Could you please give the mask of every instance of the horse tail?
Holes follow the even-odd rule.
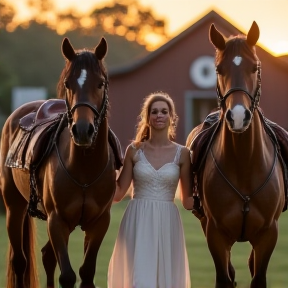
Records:
[[[36,228],[35,223],[33,218],[28,215],[27,213],[24,220],[23,235],[23,249],[26,260],[26,268],[24,274],[24,287],[34,288],[38,288],[40,287],[38,278],[37,269],[36,256],[35,252],[36,240]],[[12,266],[13,252],[11,244],[9,244],[8,256],[7,275],[7,288],[16,288],[17,286],[16,279],[16,275],[14,270]]]

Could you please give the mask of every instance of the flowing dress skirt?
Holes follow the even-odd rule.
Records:
[[[177,206],[171,201],[166,201],[146,199],[132,199],[129,203],[123,217],[110,262],[108,272],[108,288],[190,288],[190,275],[182,223]]]

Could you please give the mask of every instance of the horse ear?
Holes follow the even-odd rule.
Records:
[[[108,46],[107,43],[106,39],[103,36],[99,43],[95,48],[95,52],[94,52],[98,60],[102,60],[105,56],[106,55]]]
[[[210,41],[215,47],[216,48],[220,50],[224,50],[226,45],[225,43],[225,39],[223,35],[217,30],[214,24],[211,24],[209,32],[209,39]]]
[[[259,38],[260,32],[259,28],[256,22],[254,20],[252,24],[252,25],[247,35],[247,43],[252,46],[256,45],[257,42]]]
[[[62,43],[62,53],[67,60],[72,61],[73,59],[76,55],[75,51],[68,38],[65,37]]]

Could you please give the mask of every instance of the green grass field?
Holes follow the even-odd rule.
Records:
[[[202,231],[198,219],[189,212],[183,209],[178,200],[176,201],[181,214],[185,232],[191,275],[192,288],[209,288],[214,287],[214,281],[215,275],[214,266]],[[284,212],[281,216],[279,223],[279,236],[277,245],[270,261],[267,276],[268,288],[288,288],[288,272],[287,274],[288,264],[287,250],[288,242],[288,212]],[[100,249],[97,262],[97,269],[95,279],[96,287],[106,288],[106,283],[107,269],[121,218],[127,204],[126,200],[121,202],[113,205],[111,214],[112,214],[111,224]],[[247,260],[250,253],[250,244],[246,243],[237,243],[233,246],[232,253],[232,262],[236,271],[236,279],[238,284],[237,288],[249,288],[250,276],[247,265]],[[82,262],[83,253],[83,231],[78,227],[71,235],[69,243],[69,248],[72,265],[77,275],[78,270]],[[5,288],[5,282],[6,260],[7,242],[7,236],[4,216],[0,216],[0,287]],[[38,259],[39,275],[41,283],[41,288],[45,288],[45,274],[42,265],[40,248],[47,242],[46,223],[40,220],[36,220],[38,235]],[[57,280],[59,276],[58,269],[55,275]]]

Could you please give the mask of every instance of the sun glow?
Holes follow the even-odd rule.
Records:
[[[270,50],[274,51],[273,52],[273,55],[278,56],[286,54],[288,54],[288,41],[279,41],[271,45]]]
[[[259,26],[261,31],[258,44],[275,56],[288,54],[288,19],[287,15],[288,7],[288,0],[282,0],[267,1],[259,0],[235,0],[231,1],[223,0],[212,0],[194,1],[180,0],[176,1],[172,0],[135,0],[143,6],[152,10],[154,15],[161,18],[165,18],[167,24],[166,31],[169,38],[176,36],[187,28],[195,23],[207,14],[212,9],[218,13],[230,23],[246,33],[254,19]],[[73,11],[82,16],[96,7],[101,7],[118,2],[115,0],[88,0],[84,1],[74,0],[50,0],[54,3],[57,10],[63,12]],[[18,24],[28,22],[31,16],[35,16],[35,11],[27,8],[28,0],[1,0],[12,4],[18,13],[9,27],[9,31],[13,31]],[[159,39],[155,33],[148,33],[143,41],[149,41],[149,50],[156,49],[165,42],[165,39]],[[117,28],[117,33],[124,35],[126,31],[124,27],[112,27],[108,18],[105,22],[106,27],[115,33]],[[66,28],[74,23],[68,22],[59,27],[57,23],[54,24],[59,33],[65,33]],[[87,28],[91,28],[94,24],[87,18],[83,18],[81,23]],[[135,36],[133,33],[126,36],[130,41],[135,41]],[[136,38],[141,40],[143,36],[139,34]],[[131,21],[130,17],[126,17],[125,21]],[[248,2],[250,9],[247,9]],[[133,10],[133,4],[130,9]],[[273,16],[270,12],[273,11]],[[237,9],[234,8],[238,5]]]

